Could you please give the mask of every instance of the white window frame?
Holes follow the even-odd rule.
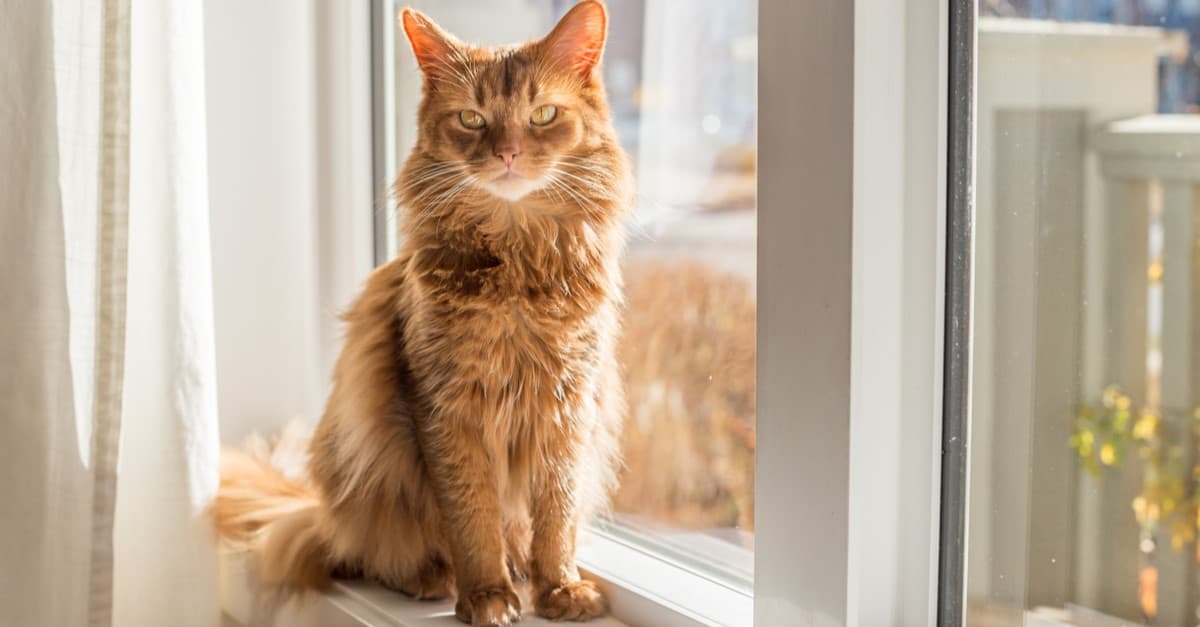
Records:
[[[934,625],[938,615],[939,514],[941,510],[943,387],[946,297],[948,96],[950,7],[962,0],[856,0],[855,7],[853,286],[851,398],[847,625]]]
[[[759,317],[756,571],[753,598],[599,536],[581,550],[581,566],[608,588],[615,618],[629,625],[749,625],[757,626],[931,624],[939,620],[938,592],[947,201],[948,37],[951,0],[759,0]],[[372,215],[382,199],[372,139],[372,109],[371,11],[366,3],[312,1],[318,157],[317,265],[320,302],[346,304],[371,268],[377,234]],[[381,598],[359,586],[341,586],[318,602],[320,624],[388,623],[417,626],[427,621],[397,617],[398,594]],[[331,315],[321,317],[322,376],[336,354],[337,329]],[[237,619],[245,608],[246,578],[226,576],[226,607]],[[436,613],[436,606],[416,603],[424,617]]]

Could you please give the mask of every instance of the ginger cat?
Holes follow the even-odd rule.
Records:
[[[400,18],[424,78],[418,140],[395,185],[402,210],[402,245],[396,258],[371,274],[361,295],[345,314],[346,337],[325,411],[311,442],[306,478],[296,482],[244,454],[227,452],[213,512],[222,536],[251,545],[260,556],[261,578],[281,592],[326,586],[334,574],[360,574],[421,599],[457,595],[456,616],[471,625],[508,625],[522,614],[513,582],[529,577],[535,613],[555,620],[587,620],[605,613],[605,599],[593,583],[581,580],[574,559],[579,524],[604,504],[615,483],[622,398],[614,353],[622,295],[618,264],[623,240],[621,224],[632,197],[627,165],[611,123],[599,68],[606,35],[607,14],[602,2],[585,0],[570,10],[546,38],[514,47],[484,48],[462,43],[419,12],[407,8]]]

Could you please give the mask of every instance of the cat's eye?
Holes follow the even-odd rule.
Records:
[[[534,110],[531,115],[531,122],[536,125],[544,125],[548,124],[554,120],[557,114],[557,108],[553,105],[543,105]]]
[[[472,129],[479,129],[485,126],[486,122],[481,114],[472,110],[462,110],[459,115],[460,122],[467,128]]]

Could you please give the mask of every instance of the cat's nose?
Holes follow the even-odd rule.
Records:
[[[502,159],[508,169],[511,169],[516,156],[520,154],[519,148],[514,144],[505,144],[496,148],[496,156]]]

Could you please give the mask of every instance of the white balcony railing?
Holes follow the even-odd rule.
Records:
[[[1147,400],[1186,408],[1197,404],[1192,391],[1200,391],[1200,366],[1197,361],[1200,274],[1195,271],[1196,183],[1200,181],[1200,118],[1149,115],[1157,109],[1157,73],[1160,54],[1186,48],[1186,38],[1160,29],[988,19],[979,20],[976,236],[968,600],[977,624],[1034,608],[1079,605],[1134,620],[1143,614],[1138,580],[1145,562],[1141,531],[1130,506],[1143,487],[1140,464],[1136,460],[1097,479],[1084,472],[1067,444],[1079,406],[1098,403],[1105,385],[1118,384],[1140,403],[1160,388],[1148,363],[1150,323],[1161,320],[1161,397]],[[1195,552],[1173,553],[1166,541],[1156,553],[1158,625],[1184,624],[1196,617]],[[1162,233],[1162,304],[1149,310],[1151,243],[1151,233]]]
[[[1085,270],[1094,276],[1094,282],[1109,285],[1109,297],[1104,304],[1107,340],[1096,346],[1092,358],[1106,365],[1110,382],[1121,386],[1143,405],[1163,416],[1177,416],[1174,428],[1187,435],[1200,394],[1200,272],[1197,267],[1197,238],[1200,234],[1197,187],[1200,182],[1200,116],[1176,115],[1146,115],[1105,124],[1094,133],[1092,143],[1104,181],[1104,207],[1097,217],[1105,221],[1104,240],[1085,244],[1102,252],[1102,262]],[[1157,583],[1155,595],[1163,624],[1183,624],[1184,617],[1194,617],[1197,600],[1195,577],[1197,556],[1191,548],[1172,550],[1168,524],[1156,533],[1153,558],[1143,546],[1142,568],[1154,565]],[[1190,483],[1190,469],[1197,453],[1190,435],[1179,438],[1180,476]],[[1146,479],[1154,472],[1143,465],[1139,474]]]

